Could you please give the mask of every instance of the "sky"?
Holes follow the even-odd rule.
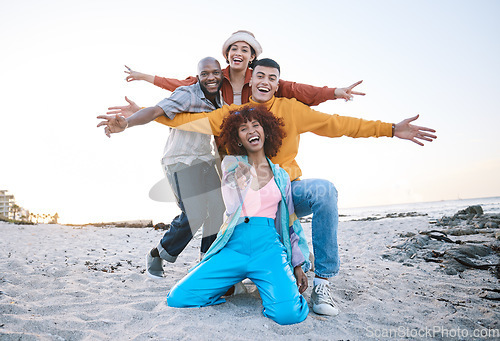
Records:
[[[216,57],[225,66],[220,47],[233,31],[243,29],[252,31],[264,49],[261,57],[273,58],[280,64],[282,79],[320,86],[341,87],[363,80],[358,89],[368,94],[351,102],[329,101],[314,108],[323,112],[395,123],[420,113],[417,124],[437,129],[438,139],[422,147],[405,140],[386,138],[353,139],[346,137],[331,139],[308,133],[302,135],[298,159],[304,178],[323,178],[332,181],[339,190],[339,208],[500,196],[500,81],[500,2],[480,0],[410,1],[258,1],[247,2],[209,1],[31,1],[0,1],[0,94],[1,98],[0,115],[0,187],[15,195],[18,204],[34,213],[58,213],[63,224],[138,219],[169,222],[178,212],[174,203],[157,202],[149,198],[149,189],[164,177],[160,162],[169,129],[155,122],[106,138],[95,116],[106,113],[108,106],[124,105],[126,95],[142,106],[153,106],[171,93],[144,82],[125,82],[124,64],[140,72],[181,79],[196,74],[197,61],[206,56]]]

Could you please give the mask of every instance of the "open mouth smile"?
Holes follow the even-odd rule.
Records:
[[[210,83],[205,83],[207,88],[209,87],[212,88],[216,88],[220,85],[219,84],[218,82],[208,82]]]
[[[260,137],[258,136],[253,136],[249,138],[248,141],[251,145],[257,145],[260,141]]]

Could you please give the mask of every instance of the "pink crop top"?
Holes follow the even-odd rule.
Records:
[[[251,188],[248,189],[244,201],[241,215],[251,217],[265,217],[275,219],[278,207],[278,204],[282,199],[280,191],[275,182],[273,176],[265,186],[256,191]]]

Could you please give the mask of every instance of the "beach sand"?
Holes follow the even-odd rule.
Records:
[[[57,225],[17,225],[0,223],[0,340],[312,340],[429,339],[493,339],[500,328],[500,302],[482,298],[490,292],[484,289],[499,289],[499,283],[492,271],[471,269],[453,275],[445,274],[444,265],[415,258],[400,262],[386,256],[399,249],[391,247],[405,241],[413,233],[434,228],[426,216],[340,222],[339,241],[342,265],[339,275],[332,279],[333,294],[342,311],[335,317],[323,317],[311,312],[305,322],[284,327],[263,316],[260,298],[251,283],[246,283],[251,293],[230,297],[225,304],[210,307],[183,309],[166,306],[166,293],[197,261],[200,242],[199,235],[190,243],[175,264],[166,264],[167,278],[154,281],[145,275],[145,255],[159,240],[165,231],[148,228],[73,227]],[[308,272],[309,288],[304,295],[310,301],[313,274]],[[304,228],[310,237],[310,223],[304,223]]]

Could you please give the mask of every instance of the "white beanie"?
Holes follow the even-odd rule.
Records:
[[[227,61],[227,51],[230,46],[235,43],[239,41],[245,42],[251,46],[254,50],[257,58],[262,52],[262,47],[255,38],[255,37],[251,32],[244,30],[240,30],[235,32],[227,39],[223,45],[222,50],[222,54]]]

